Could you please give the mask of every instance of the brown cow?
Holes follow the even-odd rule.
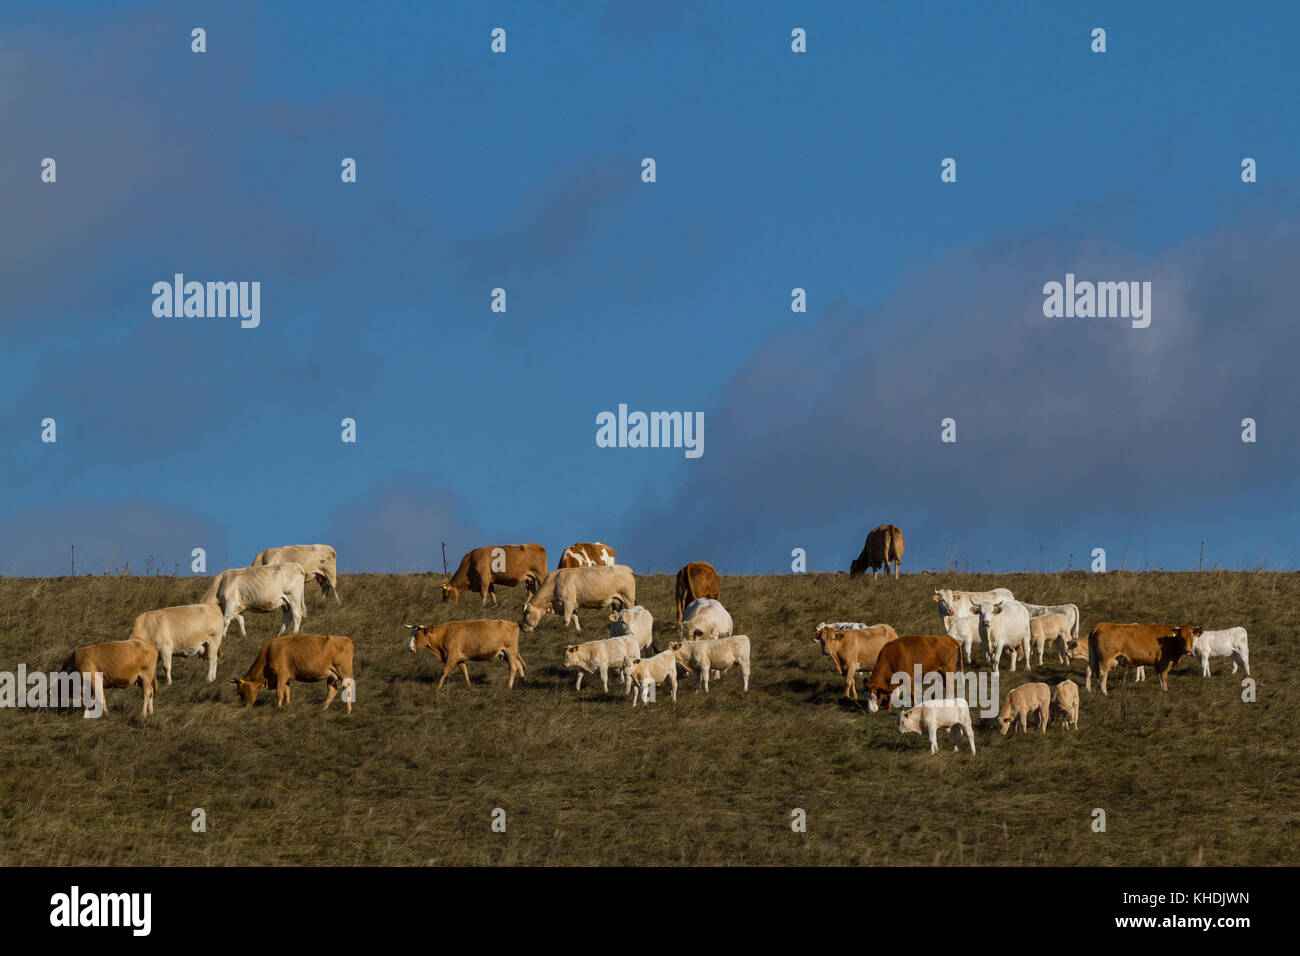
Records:
[[[845,676],[845,696],[854,699],[858,698],[854,674],[859,668],[869,673],[874,666],[879,653],[885,644],[898,639],[898,633],[888,624],[878,624],[867,628],[837,629],[831,626],[823,626],[814,637],[813,641],[820,644],[824,653],[832,659],[838,673]]]
[[[154,699],[158,686],[156,676],[158,648],[148,641],[130,639],[123,641],[106,642],[78,648],[71,653],[61,668],[61,673],[91,675],[91,686],[82,688],[83,702],[86,706],[83,716],[90,716],[90,699],[95,673],[102,674],[102,688],[126,688],[138,683],[142,689],[144,702],[141,717],[154,713]],[[99,703],[104,713],[108,712],[106,694],[101,694]]]
[[[878,570],[883,568],[888,575],[892,566],[893,576],[897,578],[904,550],[904,540],[901,530],[896,526],[891,524],[875,527],[868,535],[858,559],[852,560],[849,571],[850,575],[859,575],[870,569],[873,574],[873,582]]]
[[[411,625],[409,649],[412,653],[423,647],[429,648],[445,665],[437,685],[440,689],[451,671],[458,666],[466,681],[467,687],[471,687],[466,661],[508,660],[510,671],[508,687],[512,689],[516,674],[522,679],[526,679],[524,662],[518,652],[519,624],[504,620],[461,620],[430,627],[421,624]]]
[[[556,569],[580,567],[607,566],[612,566],[616,564],[614,549],[601,542],[587,543],[578,542],[572,545],[564,551]]]
[[[1154,666],[1159,677],[1162,691],[1167,691],[1167,675],[1184,655],[1191,653],[1193,638],[1202,635],[1202,627],[1187,625],[1177,626],[1163,625],[1122,624],[1103,622],[1095,625],[1089,636],[1089,669],[1099,677],[1102,693],[1107,694],[1107,677],[1119,657],[1124,657],[1134,666]]]
[[[687,604],[697,599],[706,598],[718,599],[720,595],[720,580],[714,568],[708,562],[691,562],[681,568],[676,576],[676,593],[677,625],[680,630],[684,610]]]
[[[464,591],[475,591],[481,594],[483,606],[487,606],[489,594],[493,604],[497,603],[495,584],[512,587],[523,583],[530,597],[547,577],[547,562],[546,551],[540,544],[531,543],[522,545],[487,546],[474,549],[465,554],[451,581],[442,587],[444,601],[457,601]]]
[[[953,676],[960,669],[961,651],[956,641],[945,635],[905,635],[881,648],[867,685],[869,710],[873,712],[884,702],[892,712],[893,675],[906,675],[910,699],[916,701],[922,688],[911,687],[919,667],[922,681],[929,672]],[[950,687],[945,687],[945,697],[953,697]],[[951,682],[945,677],[946,684]]]
[[[303,682],[327,681],[327,696],[322,709],[329,706],[341,686],[345,687],[344,701],[349,715],[354,694],[353,665],[354,644],[348,637],[333,635],[291,634],[278,637],[262,645],[254,662],[243,678],[231,678],[246,708],[252,708],[261,688],[268,687],[275,690],[277,710],[290,701],[290,681],[295,680]]]

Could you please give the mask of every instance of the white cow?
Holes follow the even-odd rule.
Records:
[[[721,603],[715,599],[702,598],[694,600],[686,606],[680,630],[680,640],[686,641],[727,637],[732,635],[734,627],[731,615]]]
[[[857,622],[842,622],[828,623],[824,622],[818,624],[815,629],[815,635],[813,639],[816,640],[821,631],[826,628],[831,628],[835,630],[850,630],[867,629],[869,625]]]
[[[967,613],[963,609],[967,602],[976,605],[986,602],[995,602],[1014,599],[1012,592],[1005,588],[997,588],[992,590],[979,592],[944,589],[935,590],[934,597],[945,633],[948,626],[948,619],[955,615]]]
[[[294,562],[255,567],[228,569],[217,575],[201,603],[219,605],[223,614],[223,637],[232,620],[238,620],[242,634],[246,635],[242,612],[246,610],[268,613],[280,610],[282,614],[282,625],[279,634],[299,632],[302,620],[306,617],[304,595],[305,573],[302,566]]]
[[[950,698],[941,700],[925,701],[914,707],[903,710],[899,716],[899,735],[909,733],[928,734],[931,753],[938,753],[937,734],[939,729],[952,728],[956,739],[954,750],[960,750],[960,735],[958,729],[965,733],[972,754],[976,752],[968,702],[963,698]]]
[[[673,642],[669,646],[676,660],[688,673],[697,672],[699,679],[697,690],[709,691],[710,672],[718,677],[723,672],[737,665],[741,668],[744,692],[748,691],[751,672],[750,661],[750,640],[745,634],[721,638]]]
[[[1246,675],[1250,677],[1247,631],[1242,626],[1219,630],[1206,630],[1199,636],[1193,638],[1191,653],[1201,659],[1203,677],[1211,676],[1209,661],[1211,657],[1230,657],[1232,661],[1232,674],[1237,673],[1239,663],[1244,667]]]
[[[672,650],[666,650],[654,656],[637,660],[629,656],[624,659],[622,669],[625,685],[630,682],[632,693],[632,706],[635,707],[639,697],[643,704],[649,705],[650,687],[667,680],[671,688],[671,699],[675,704],[677,693],[677,663]]]
[[[142,613],[135,618],[130,638],[153,644],[161,655],[168,684],[172,683],[172,658],[174,654],[206,658],[208,665],[208,682],[215,681],[218,659],[225,626],[221,609],[213,602],[165,608]]]
[[[249,566],[256,567],[282,563],[297,563],[303,566],[306,579],[316,578],[322,592],[327,598],[331,592],[335,596],[337,604],[341,604],[337,582],[337,554],[333,547],[323,544],[297,545],[265,549],[257,554]]]
[[[1008,599],[999,602],[985,601],[977,606],[969,602],[967,606],[977,611],[980,619],[980,634],[984,649],[995,671],[1000,670],[1001,651],[1007,647],[1020,647],[1027,669],[1031,669],[1029,613],[1016,601]],[[1015,671],[1016,661],[1014,654],[1010,670]]]
[[[653,615],[645,608],[638,605],[611,614],[609,632],[611,637],[635,636],[639,650],[651,647],[653,642]]]
[[[957,642],[961,648],[963,662],[968,665],[972,663],[972,651],[974,646],[980,639],[978,615],[962,614],[963,615],[947,617],[947,634]]]
[[[575,689],[580,691],[583,678],[586,674],[599,672],[604,691],[608,693],[608,670],[613,669],[618,670],[626,658],[641,659],[640,647],[635,636],[621,636],[566,646],[564,654],[564,668],[579,670]],[[625,693],[629,686],[626,673],[624,679]]]

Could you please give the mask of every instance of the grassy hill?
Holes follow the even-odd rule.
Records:
[[[247,669],[261,643],[276,635],[279,616],[247,614],[247,638],[234,626],[223,647],[217,683],[209,684],[197,658],[177,658],[172,685],[161,684],[154,718],[139,719],[140,690],[109,691],[111,713],[95,721],[26,709],[0,711],[0,864],[448,864],[1295,864],[1300,824],[1298,573],[1073,573],[1050,575],[909,575],[879,582],[822,574],[724,577],[722,599],[753,644],[754,679],[748,696],[732,671],[706,697],[684,681],[675,707],[665,695],[644,711],[586,679],[581,694],[559,664],[562,646],[576,639],[552,616],[520,642],[530,679],[509,692],[505,663],[471,664],[472,690],[457,676],[435,693],[440,666],[430,652],[408,653],[406,623],[473,617],[519,618],[523,589],[503,589],[500,607],[481,609],[476,596],[441,605],[442,575],[360,575],[341,578],[342,608],[310,588],[305,632],[349,635],[355,642],[358,699],[350,718],[338,702],[323,714],[324,685],[295,685],[293,703],[278,713],[266,691],[253,711],[242,710],[228,678]],[[1026,601],[1079,604],[1085,630],[1100,619],[1247,627],[1259,700],[1243,704],[1241,679],[1221,660],[1208,680],[1189,657],[1174,670],[1167,694],[1118,670],[1108,698],[1082,692],[1082,663],[1071,672],[1081,689],[1080,729],[1001,738],[990,720],[976,726],[978,753],[930,752],[921,737],[898,735],[896,717],[841,700],[842,681],[810,637],[819,620],[888,621],[901,633],[937,633],[932,590],[1007,586]],[[0,669],[56,669],[75,645],[126,637],[137,612],[199,600],[208,578],[81,577],[0,580]],[[638,576],[638,600],[655,614],[658,648],[673,634],[673,578]],[[607,636],[605,614],[582,611],[584,640]],[[1056,682],[1067,672],[1049,661],[1033,677]],[[807,812],[807,833],[791,832],[792,808]],[[1091,831],[1093,808],[1106,810],[1107,832]],[[207,832],[191,832],[192,809],[205,810]],[[506,832],[490,830],[493,808],[506,810]],[[1003,693],[1026,678],[1003,671]]]

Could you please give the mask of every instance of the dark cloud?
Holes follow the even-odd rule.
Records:
[[[471,548],[486,543],[482,532],[463,517],[465,509],[457,496],[429,482],[408,479],[367,494],[336,509],[329,541],[339,553],[340,571],[395,572],[442,571],[441,543],[446,542],[448,564],[453,570],[461,555]]]

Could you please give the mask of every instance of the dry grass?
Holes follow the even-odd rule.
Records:
[[[507,588],[496,612],[465,596],[455,609],[439,604],[440,575],[362,575],[342,579],[343,608],[310,594],[307,632],[349,634],[357,646],[358,702],[350,719],[338,704],[322,714],[323,685],[298,685],[290,708],[277,713],[265,693],[253,712],[240,709],[227,678],[246,669],[261,642],[274,635],[279,618],[248,614],[250,636],[227,638],[216,684],[204,682],[202,661],[178,658],[174,685],[162,685],[154,718],[139,720],[139,690],[109,692],[113,712],[98,720],[6,710],[0,757],[0,864],[447,864],[1295,864],[1300,798],[1300,759],[1296,755],[1299,574],[1257,573],[1054,575],[915,575],[877,583],[835,575],[727,577],[721,595],[754,648],[754,688],[742,698],[737,673],[729,674],[705,697],[686,683],[675,707],[666,698],[645,710],[586,686],[580,695],[557,659],[570,638],[552,617],[520,643],[530,679],[508,692],[504,663],[470,665],[475,687],[451,679],[435,694],[438,664],[430,654],[409,655],[403,621],[518,616],[523,591]],[[935,633],[938,623],[930,592],[939,585],[972,588],[1006,585],[1029,601],[1079,603],[1086,628],[1098,620],[1176,621],[1248,628],[1259,699],[1250,705],[1221,661],[1208,681],[1189,658],[1175,669],[1167,695],[1154,682],[1113,681],[1110,698],[1082,693],[1081,729],[1000,738],[991,721],[977,727],[978,754],[929,751],[921,737],[899,737],[894,718],[840,700],[841,681],[809,637],[817,620],[888,621],[902,633]],[[0,668],[55,668],[75,644],[125,637],[135,613],[199,599],[206,578],[0,579]],[[672,578],[639,577],[639,600],[655,614],[658,646],[672,630]],[[582,614],[586,639],[605,635],[602,613]],[[790,832],[793,807],[808,811],[807,834]],[[191,833],[191,808],[206,809],[207,833]],[[507,832],[489,830],[495,807],[507,810]],[[1095,806],[1107,811],[1107,833],[1089,828]],[[1058,681],[1064,668],[1048,663],[1035,677]],[[1024,677],[1005,675],[1004,692]]]

